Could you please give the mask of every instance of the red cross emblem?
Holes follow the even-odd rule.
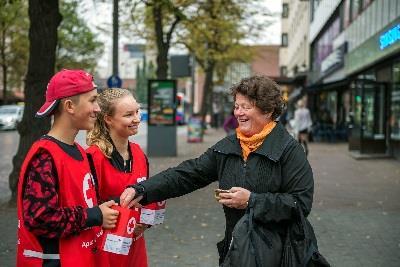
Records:
[[[88,173],[84,176],[83,183],[83,192],[85,201],[88,207],[90,208],[94,206],[94,202],[96,198],[94,187],[93,179],[91,174],[89,173]]]
[[[127,227],[127,231],[128,235],[129,235],[133,234],[135,226],[136,226],[136,221],[134,217],[131,217],[129,221],[128,222]]]

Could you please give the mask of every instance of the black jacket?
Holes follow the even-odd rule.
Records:
[[[280,255],[287,222],[292,219],[294,197],[298,201],[305,215],[309,214],[312,205],[314,184],[312,171],[302,147],[288,133],[279,122],[259,148],[250,154],[246,162],[243,159],[240,144],[235,135],[228,136],[210,148],[198,158],[185,161],[176,167],[168,169],[140,183],[145,189],[144,199],[143,203],[147,203],[164,200],[170,198],[181,196],[203,187],[215,181],[219,181],[219,189],[229,189],[234,186],[246,188],[255,195],[254,210],[254,218],[261,223],[270,231],[269,235],[272,236],[272,249],[277,253],[278,259],[268,266],[274,266],[280,262]],[[233,228],[238,221],[244,214],[245,210],[234,209],[223,206],[226,220],[225,238],[217,246],[222,260],[228,250]]]

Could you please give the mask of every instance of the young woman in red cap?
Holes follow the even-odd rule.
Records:
[[[130,136],[137,134],[140,121],[140,116],[139,105],[129,91],[125,89],[106,89],[99,94],[98,101],[101,111],[98,115],[94,128],[87,134],[87,143],[90,147],[87,149],[88,157],[92,159],[98,186],[99,199],[102,201],[107,201],[111,199],[119,199],[120,195],[129,184],[133,184],[147,179],[148,175],[148,163],[145,155],[138,144],[129,141]],[[112,267],[124,266],[147,267],[147,258],[146,247],[143,233],[147,225],[136,223],[135,230],[135,237],[127,256],[102,251],[100,254],[101,262],[107,262]]]
[[[100,110],[97,101],[97,91],[91,75],[81,70],[62,70],[52,77],[47,87],[45,103],[36,114],[36,118],[54,115],[54,122],[49,132],[33,144],[28,153],[21,168],[18,187],[18,230],[17,267],[61,266],[66,267],[95,267],[98,241],[103,232],[99,225],[106,229],[114,228],[117,222],[118,212],[110,208],[116,202],[110,201],[97,206],[96,192],[86,153],[74,140],[79,130],[89,130],[93,128],[96,119],[96,115]]]

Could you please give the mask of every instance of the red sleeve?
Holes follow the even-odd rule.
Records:
[[[58,195],[58,179],[56,170],[51,156],[48,151],[42,149],[33,157],[27,169],[25,176],[25,185],[23,199],[23,215],[24,223],[28,230],[38,236],[49,238],[56,238],[65,237],[73,234],[78,233],[84,229],[87,217],[87,212],[82,206],[66,207],[60,207]]]

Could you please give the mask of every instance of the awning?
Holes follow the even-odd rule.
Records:
[[[301,87],[296,87],[290,94],[288,97],[288,102],[294,101],[296,99],[301,95],[303,88]]]
[[[337,90],[338,89],[348,88],[349,83],[349,79],[346,78],[341,80],[325,83],[323,83],[313,84],[306,87],[305,90],[309,93],[321,91]]]

